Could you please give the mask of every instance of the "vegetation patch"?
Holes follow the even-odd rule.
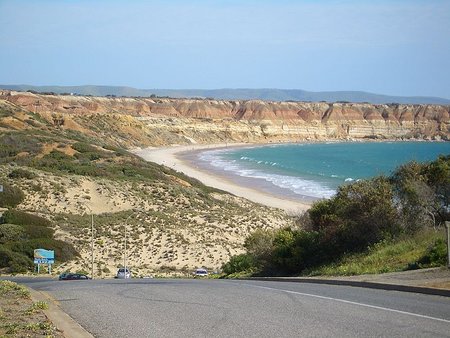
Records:
[[[22,190],[5,182],[0,181],[0,185],[4,186],[3,187],[3,191],[0,194],[0,207],[9,208],[15,207],[21,203],[24,200],[25,196]]]
[[[27,272],[33,269],[34,250],[38,248],[43,248],[55,251],[55,258],[60,262],[71,260],[80,255],[72,244],[59,240],[53,239],[54,231],[51,227],[51,222],[43,217],[17,210],[11,209],[4,213],[0,221],[0,268],[4,268],[11,273],[22,273]]]
[[[388,240],[380,242],[368,248],[366,252],[345,256],[339,262],[321,267],[304,273],[311,276],[324,275],[349,275],[372,274],[401,271],[413,269],[441,266],[446,264],[441,260],[446,257],[446,251],[439,253],[430,258],[430,252],[434,252],[437,243],[442,242],[443,235],[443,230],[437,231],[426,229],[424,231],[420,231],[413,236],[405,236],[397,240]]]
[[[48,309],[48,304],[44,302],[37,302],[33,303],[31,299],[29,290],[23,286],[13,282],[5,280],[0,282],[0,337],[52,337],[56,338],[63,337],[62,332],[58,331],[54,325],[49,321],[43,311]]]
[[[46,227],[51,225],[50,221],[42,217],[33,214],[18,210],[11,209],[3,213],[3,215],[1,219],[1,223],[8,223],[20,225],[29,225],[33,226]]]

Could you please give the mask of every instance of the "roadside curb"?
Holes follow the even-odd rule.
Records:
[[[45,314],[48,318],[62,333],[66,338],[93,338],[94,336],[87,331],[79,324],[59,307],[56,300],[46,293],[41,291],[37,291],[27,286],[30,291],[32,300],[35,302],[38,301],[43,301],[47,302],[49,307],[48,310],[44,310]]]
[[[243,278],[240,280],[253,280],[266,281],[285,282],[308,283],[322,284],[347,286],[368,288],[385,290],[406,292],[417,293],[442,296],[446,297],[450,297],[450,290],[424,287],[393,284],[381,283],[365,281],[355,281],[345,280],[329,279],[307,278],[278,277],[277,277],[253,277],[249,278]]]

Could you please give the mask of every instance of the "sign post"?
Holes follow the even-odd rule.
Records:
[[[34,264],[37,264],[37,268],[38,274],[40,271],[40,264],[47,264],[48,266],[48,273],[51,274],[51,267],[53,263],[54,265],[54,252],[53,250],[39,249],[35,249],[34,252]]]

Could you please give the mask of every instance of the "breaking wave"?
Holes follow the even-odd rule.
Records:
[[[203,152],[199,154],[199,159],[214,167],[241,177],[263,180],[272,184],[279,188],[286,189],[296,194],[316,198],[329,198],[335,194],[335,190],[315,181],[299,177],[270,172],[270,167],[281,167],[277,162],[256,160],[245,156],[240,157],[240,161],[227,159],[223,157],[223,153],[228,150],[212,150]],[[264,164],[268,168],[253,168],[243,165],[242,162],[247,162],[259,165]]]

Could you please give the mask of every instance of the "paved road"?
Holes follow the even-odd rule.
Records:
[[[58,301],[63,309],[96,337],[313,337],[450,337],[450,298],[393,291],[376,290],[354,287],[296,283],[248,281],[159,279],[129,280],[60,281],[36,279],[21,279],[24,283],[37,290],[48,292]]]

